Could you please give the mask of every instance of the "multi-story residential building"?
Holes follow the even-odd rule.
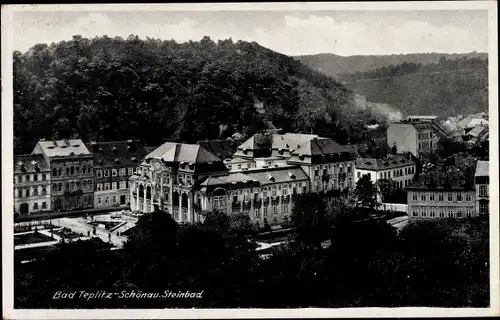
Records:
[[[390,148],[396,147],[397,153],[411,152],[416,157],[420,159],[434,153],[437,147],[440,137],[447,136],[447,132],[442,127],[434,116],[424,117],[425,116],[418,117],[409,117],[402,121],[401,122],[393,123],[387,128],[387,143]]]
[[[476,193],[474,185],[473,170],[469,167],[461,168],[454,166],[444,166],[432,168],[427,171],[422,173],[418,180],[414,181],[412,185],[407,188],[408,212],[409,220],[428,219],[457,218],[473,217],[477,215],[476,206]]]
[[[51,181],[49,164],[41,154],[28,154],[24,155],[18,155],[14,156],[14,200],[15,212],[19,213],[21,216],[33,214],[51,210]]]
[[[389,155],[385,158],[376,159],[372,158],[360,158],[356,159],[355,170],[355,183],[364,176],[367,175],[375,185],[380,179],[388,179],[396,182],[398,187],[402,189],[408,187],[412,183],[414,175],[416,171],[416,164],[411,160],[401,156],[395,155]]]
[[[147,148],[137,140],[128,140],[126,141],[96,142],[90,142],[89,147],[94,156],[94,207],[97,208],[111,207],[128,206],[130,202],[129,183],[129,178],[134,174],[147,153]]]
[[[475,178],[476,204],[476,210],[479,215],[484,215],[489,214],[489,161],[478,161],[476,167],[475,175],[474,180]]]
[[[66,211],[93,207],[93,155],[89,151],[81,139],[73,139],[67,140],[50,141],[40,140],[35,147],[32,154],[39,154],[43,156],[49,164],[52,173],[51,178],[52,187],[51,190],[51,207],[53,211]]]

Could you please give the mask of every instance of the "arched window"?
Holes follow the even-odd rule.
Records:
[[[66,175],[70,175],[70,171],[69,167],[66,167]]]
[[[57,176],[61,176],[62,175],[62,171],[61,168],[58,168],[57,171]]]
[[[76,168],[75,166],[75,171],[77,175],[80,173],[80,168],[78,165]]]
[[[71,173],[69,174],[74,175],[75,174],[75,170],[74,166],[71,166],[70,171]]]
[[[55,168],[53,168],[52,173],[53,176],[57,176],[57,169]]]
[[[86,165],[82,166],[82,174],[85,174],[86,172],[86,166],[84,166]]]
[[[58,191],[62,191],[62,183],[59,183],[58,186]]]
[[[33,206],[33,210],[38,210],[38,203],[34,203]]]

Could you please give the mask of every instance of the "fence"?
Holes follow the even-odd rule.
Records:
[[[381,203],[381,205],[379,208],[379,210],[381,210],[393,212],[405,212],[406,214],[408,205],[404,204],[392,203]]]

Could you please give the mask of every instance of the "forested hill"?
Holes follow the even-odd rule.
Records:
[[[363,72],[369,71],[375,69],[406,63],[410,63],[426,65],[436,63],[443,57],[449,60],[455,60],[461,58],[474,58],[487,59],[487,53],[482,53],[472,52],[470,53],[451,54],[433,53],[399,54],[389,55],[364,55],[342,56],[328,53],[322,54],[298,56],[295,58],[311,68],[315,70],[319,70],[325,74],[331,76],[336,77],[341,74]]]
[[[30,152],[38,138],[52,139],[78,136],[86,140],[116,140],[138,138],[151,145],[158,145],[167,140],[192,143],[204,139],[216,139],[220,136],[219,127],[226,124],[229,128],[221,137],[227,137],[235,131],[248,135],[262,129],[264,121],[271,120],[277,127],[296,132],[312,132],[331,137],[342,143],[362,139],[362,127],[374,117],[366,110],[360,111],[353,107],[353,93],[331,78],[309,68],[292,58],[269,50],[255,43],[227,40],[215,42],[206,37],[197,42],[180,43],[150,39],[143,40],[131,35],[127,39],[102,37],[89,40],[76,35],[71,40],[49,45],[39,44],[24,53],[14,51],[14,118],[15,152]],[[256,111],[254,105],[261,101],[266,111],[265,118]]]
[[[381,68],[364,72],[339,75],[338,78],[343,81],[348,88],[374,102],[386,103],[396,106],[404,116],[422,114],[430,114],[444,117],[471,114],[488,111],[488,60],[480,58],[460,58],[453,60],[442,57],[437,63],[422,65],[424,64],[405,63],[398,65]]]

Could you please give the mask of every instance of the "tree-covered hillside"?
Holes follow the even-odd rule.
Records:
[[[424,65],[436,63],[443,57],[449,60],[455,60],[461,58],[474,58],[487,59],[487,54],[483,53],[471,52],[472,53],[456,54],[428,53],[402,54],[384,55],[365,55],[343,56],[332,54],[320,54],[312,55],[298,56],[295,58],[307,66],[315,70],[319,70],[325,74],[331,76],[336,77],[341,74],[363,72],[399,64],[408,63],[420,64]]]
[[[430,114],[444,117],[471,114],[488,111],[488,60],[477,58],[461,58],[454,60],[442,58],[439,62],[427,65],[408,63],[386,67],[365,72],[340,75],[339,79],[344,80],[344,85],[358,94],[365,96],[370,101],[386,103],[396,106],[404,116],[422,114]]]
[[[181,43],[151,39],[142,40],[132,35],[125,40],[121,38],[98,37],[90,40],[75,35],[72,40],[49,44],[37,44],[26,53],[14,52],[14,120],[15,152],[30,152],[39,138],[51,139],[78,136],[85,140],[115,140],[137,138],[151,145],[157,145],[167,140],[192,143],[204,139],[218,139],[220,125],[229,125],[224,137],[236,131],[249,135],[263,128],[264,121],[271,120],[276,126],[288,131],[316,133],[331,137],[341,143],[362,139],[362,127],[374,119],[369,110],[360,111],[353,107],[353,93],[331,78],[310,69],[294,59],[262,47],[255,43],[228,40],[215,42],[206,37],[198,42]],[[260,115],[255,108],[255,102],[264,102],[265,116]]]

